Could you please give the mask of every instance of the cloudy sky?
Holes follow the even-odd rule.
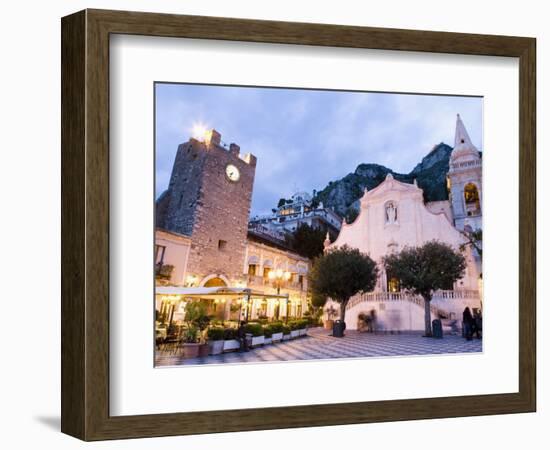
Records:
[[[398,172],[407,173],[438,143],[443,142],[453,146],[456,114],[460,114],[474,144],[482,151],[482,98],[467,97],[262,88],[169,84],[156,84],[156,196],[160,195],[168,184],[177,146],[193,135],[194,126],[198,124],[220,131],[223,142],[240,144],[242,154],[250,152],[258,157],[252,204],[252,214],[268,213],[276,205],[280,197],[288,197],[297,190],[310,192],[324,188],[329,181],[338,179],[353,171],[361,163],[376,163],[384,165]]]

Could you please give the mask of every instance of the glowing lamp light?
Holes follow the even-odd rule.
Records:
[[[200,140],[204,140],[207,133],[207,127],[203,124],[199,122],[200,123],[197,123],[193,124],[192,131],[192,136],[197,139]]]

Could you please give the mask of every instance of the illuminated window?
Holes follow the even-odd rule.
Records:
[[[464,188],[464,197],[466,208],[468,215],[477,214],[480,212],[480,204],[479,193],[476,185],[472,183],[468,183]]]
[[[400,285],[399,280],[395,277],[388,277],[387,288],[388,292],[399,292],[400,290]]]
[[[249,264],[248,269],[248,275],[253,276],[257,275],[256,274],[256,267],[258,267],[254,264]]]

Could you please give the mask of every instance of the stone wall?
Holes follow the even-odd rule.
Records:
[[[249,154],[241,157],[239,146],[232,144],[229,150],[220,145],[221,137],[214,129],[203,143],[193,139],[179,146],[176,156],[168,189],[157,201],[157,227],[189,236],[192,240],[187,269],[187,274],[205,278],[212,275],[222,275],[232,283],[243,278],[242,269],[244,263],[247,238],[247,233],[256,163],[255,157]],[[240,178],[237,182],[230,181],[226,174],[226,166],[231,163],[240,170]]]

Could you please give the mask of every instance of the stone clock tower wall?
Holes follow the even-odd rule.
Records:
[[[221,145],[221,135],[213,129],[207,136],[204,142],[192,139],[178,147],[168,189],[157,199],[156,212],[156,227],[191,237],[192,241],[187,267],[187,273],[201,278],[207,275],[224,277],[231,282],[242,277],[242,268],[244,263],[247,239],[247,233],[256,163],[256,158],[249,153],[241,157],[239,145],[233,144],[227,149]],[[238,168],[240,175],[238,181],[231,181],[226,173],[226,167],[230,164]]]

